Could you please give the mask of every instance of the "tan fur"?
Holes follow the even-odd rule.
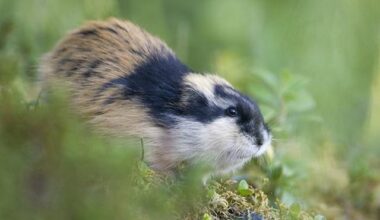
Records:
[[[226,85],[232,87],[227,81],[215,75],[202,75],[194,73],[195,74],[189,74],[185,79],[185,84],[197,91],[201,91],[209,101],[214,99],[214,93],[213,89],[216,84]]]

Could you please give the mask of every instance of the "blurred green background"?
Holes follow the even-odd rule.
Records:
[[[37,76],[38,61],[42,54],[50,50],[64,34],[88,20],[115,17],[129,19],[167,42],[184,62],[197,71],[218,73],[258,101],[274,133],[273,151],[261,159],[254,161],[240,173],[268,194],[274,202],[277,198],[289,205],[298,203],[305,209],[321,213],[329,219],[380,219],[380,57],[380,2],[376,0],[303,0],[198,0],[190,1],[168,0],[64,0],[0,0],[0,219],[83,219],[123,218],[128,219],[148,219],[158,214],[164,219],[172,218],[170,210],[191,206],[177,198],[172,198],[161,189],[156,190],[158,197],[130,196],[125,189],[133,186],[128,177],[130,168],[122,169],[134,154],[118,146],[126,144],[108,142],[88,133],[75,118],[70,120],[63,101],[54,103],[40,109],[35,107],[39,91],[34,82]],[[30,204],[30,191],[44,191],[39,205]],[[27,190],[24,185],[35,180],[43,182],[34,184],[37,189]],[[164,208],[158,205],[170,200],[178,201],[175,207],[170,203]],[[115,145],[114,150],[104,150],[102,146]],[[97,182],[89,190],[85,186],[93,181]],[[150,207],[151,213],[144,213],[144,205]],[[102,194],[91,193],[101,187]],[[116,189],[108,194],[107,187]],[[107,184],[102,184],[99,178],[104,178]],[[130,203],[130,209],[124,210],[125,205]],[[135,210],[138,216],[131,214],[130,210]],[[78,133],[89,138],[78,138]]]

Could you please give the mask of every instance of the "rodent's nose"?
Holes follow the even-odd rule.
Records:
[[[245,128],[245,132],[248,133],[249,133],[254,137],[255,143],[257,146],[261,147],[263,145],[264,139],[264,134],[262,132],[258,131],[260,129],[249,126],[246,126]],[[256,129],[256,131],[252,131],[254,130]]]
[[[260,134],[256,136],[256,143],[258,146],[262,146],[263,144],[263,135]]]

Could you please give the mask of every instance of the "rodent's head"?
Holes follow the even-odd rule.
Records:
[[[226,80],[214,75],[188,74],[184,81],[180,111],[175,118],[177,123],[172,130],[171,135],[176,144],[175,147],[190,158],[205,161],[212,165],[218,171],[224,171],[228,172],[240,167],[253,157],[263,154],[271,142],[271,135],[269,130],[256,103],[248,97],[235,90]]]

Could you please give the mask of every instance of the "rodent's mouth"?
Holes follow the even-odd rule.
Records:
[[[271,144],[272,135],[268,132],[264,132],[263,135],[263,139],[264,139],[260,146],[257,145],[256,142],[255,138],[252,137],[245,134],[244,133],[245,138],[251,142],[250,146],[248,146],[249,151],[252,151],[252,149],[254,149],[252,154],[249,156],[252,157],[252,156],[257,157],[265,153],[267,149]],[[242,159],[244,158],[246,157],[242,157]]]
[[[234,153],[230,152],[231,157],[233,155],[234,155],[236,159],[246,159],[254,157],[258,157],[266,152],[267,149],[270,145],[271,140],[267,140],[262,146],[258,146],[254,144],[247,146],[242,149],[236,150]]]

